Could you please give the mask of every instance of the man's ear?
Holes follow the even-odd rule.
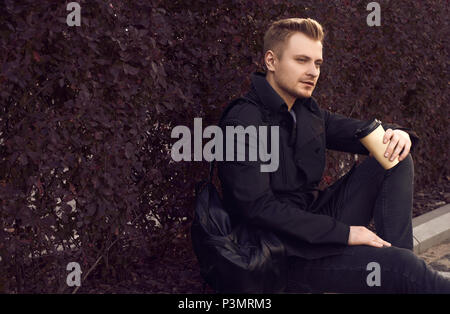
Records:
[[[276,62],[278,62],[277,58],[275,54],[272,50],[268,50],[265,55],[264,59],[266,67],[268,71],[275,71],[275,66]]]

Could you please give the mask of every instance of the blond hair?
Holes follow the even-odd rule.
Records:
[[[322,26],[316,21],[310,18],[288,18],[273,22],[269,27],[264,36],[264,40],[263,55],[265,55],[268,50],[271,50],[281,59],[284,46],[292,35],[297,32],[302,33],[311,39],[319,41],[323,44],[324,34]]]

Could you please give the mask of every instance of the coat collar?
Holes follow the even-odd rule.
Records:
[[[294,156],[297,167],[303,171],[306,166],[309,170],[307,176],[310,181],[319,184],[325,165],[325,125],[319,108],[313,96],[308,98],[297,98],[292,108],[295,113],[297,122],[294,126],[295,138],[295,143]],[[256,72],[251,75],[252,86],[247,96],[266,108],[275,116],[281,110],[287,111],[287,107],[284,101],[266,80],[264,72]],[[310,148],[305,147],[310,144]]]
[[[253,96],[257,96],[259,102],[263,104],[267,108],[273,112],[278,112],[281,110],[287,110],[287,106],[284,101],[281,97],[272,87],[266,79],[266,73],[256,71],[251,75],[252,91]],[[308,98],[297,98],[294,103],[293,108],[300,106],[306,106],[310,111],[314,112],[314,108],[312,96]],[[296,112],[298,110],[293,110]]]
[[[307,98],[297,98],[292,108],[295,113],[297,122],[296,125],[296,155],[300,154],[300,148],[316,137],[324,132],[324,126],[319,107],[313,97]],[[287,111],[287,107],[284,101],[271,86],[266,79],[264,73],[260,72],[256,72],[251,75],[252,88],[247,96],[268,109],[275,118],[277,113],[283,111]]]

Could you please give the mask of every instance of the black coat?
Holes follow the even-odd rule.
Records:
[[[257,106],[247,101],[241,101],[234,106],[223,119],[221,126],[225,134],[225,125],[259,126],[264,125],[279,125],[279,168],[274,172],[260,172],[261,161],[218,161],[218,171],[223,193],[224,202],[234,221],[244,220],[262,228],[267,228],[275,232],[286,246],[288,255],[311,259],[340,253],[348,242],[349,226],[331,217],[312,213],[308,211],[311,204],[317,197],[318,189],[325,167],[326,149],[368,155],[368,151],[354,136],[355,131],[369,122],[346,117],[321,109],[313,98],[298,98],[291,109],[295,112],[297,124],[294,123],[285,103],[265,79],[265,74],[257,72],[251,75],[252,87],[245,96],[256,102]],[[412,141],[411,152],[417,144],[419,139],[417,135],[409,129],[393,124],[382,123],[384,129],[401,129],[409,133]]]

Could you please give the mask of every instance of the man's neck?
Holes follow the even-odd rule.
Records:
[[[287,106],[289,111],[290,111],[296,99],[297,98],[291,97],[293,96],[288,95],[281,90],[277,85],[273,79],[273,76],[268,74],[266,75],[266,79],[271,86],[285,102]]]

